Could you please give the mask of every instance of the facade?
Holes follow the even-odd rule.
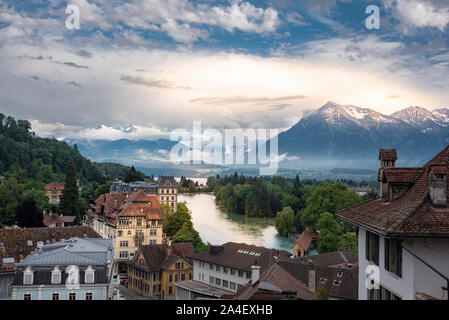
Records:
[[[11,287],[13,300],[108,300],[109,288],[112,273],[113,253],[113,244],[111,239],[91,239],[71,238],[58,242],[44,245],[40,244],[37,249],[16,265],[17,269]]]
[[[168,204],[175,212],[177,209],[177,199],[178,185],[176,181],[173,176],[160,176],[156,182],[144,182],[140,181],[132,183],[116,182],[112,184],[110,189],[110,193],[117,194],[129,194],[137,191],[142,190],[147,194],[156,196],[160,204]]]
[[[163,244],[162,221],[163,218],[161,205],[155,196],[147,195],[143,190],[139,190],[131,194],[116,194],[112,193],[102,195],[97,199],[95,213],[92,213],[88,223],[104,238],[113,238],[115,243],[115,261],[124,262],[119,264],[120,271],[126,272],[126,263],[133,258],[140,245],[157,244]]]
[[[64,227],[64,222],[61,216],[55,213],[49,212],[51,213],[45,213],[44,211],[43,218],[43,222],[45,226],[51,228],[60,227]]]
[[[301,233],[296,242],[292,245],[291,250],[293,248],[294,256],[298,257],[302,257],[317,254],[318,238],[318,234],[313,227],[306,227],[306,229]]]
[[[290,258],[291,253],[274,249],[269,249],[251,245],[230,242],[219,246],[211,246],[208,251],[200,253],[196,253],[190,257],[193,262],[193,279],[176,285],[183,288],[179,292],[185,297],[190,297],[207,296],[213,298],[217,298],[216,292],[231,294],[235,294],[239,287],[246,285],[251,279],[253,270],[252,266],[256,264],[260,267],[259,273],[265,272],[280,257]]]
[[[410,300],[427,298],[440,299],[447,296],[447,288],[449,281],[449,216],[447,182],[449,170],[449,146],[422,167],[414,168],[399,168],[395,166],[397,154],[395,149],[381,149],[379,155],[381,166],[379,170],[380,193],[378,198],[341,210],[337,215],[340,219],[358,225],[359,295],[359,300],[395,300],[399,299]],[[374,281],[374,285],[367,284],[367,274],[373,272],[373,276],[368,279]]]
[[[175,299],[177,287],[176,289],[175,283],[179,281],[192,280],[192,261],[186,257],[194,254],[194,250],[191,243],[175,243],[173,244],[142,245],[137,252],[135,256],[130,262],[128,268],[128,288],[136,292],[141,295],[149,297],[156,297],[162,299]]]
[[[25,229],[19,228],[0,229],[0,299],[6,299],[11,298],[11,290],[9,286],[13,280],[16,269],[15,266],[36,249],[38,244],[47,244],[54,243],[63,239],[68,239],[72,237],[87,238],[101,238],[92,228],[85,226],[77,226],[75,227],[35,228],[29,228]]]
[[[45,190],[45,194],[49,199],[49,204],[54,205],[59,205],[61,196],[64,189],[65,183],[52,182],[48,184],[47,184],[44,189]]]

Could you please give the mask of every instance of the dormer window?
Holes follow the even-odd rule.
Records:
[[[34,272],[31,268],[31,267],[28,266],[25,270],[23,274],[23,284],[26,285],[31,285],[33,284]]]
[[[85,282],[86,284],[90,284],[94,283],[95,275],[95,270],[91,267],[93,266],[90,266],[86,269],[85,274]]]
[[[57,267],[55,267],[52,272],[51,277],[51,283],[54,284],[60,284],[61,282],[61,270]]]

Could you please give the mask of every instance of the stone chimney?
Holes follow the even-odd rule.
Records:
[[[447,170],[445,166],[441,165],[434,165],[436,166],[431,166],[429,176],[429,193],[432,205],[442,207],[447,206],[447,179],[446,181],[447,174]]]
[[[172,254],[172,244],[171,240],[169,240],[166,246],[166,254],[167,256],[171,256]]]
[[[257,259],[252,267],[251,265],[251,284],[253,285],[259,280],[260,274],[260,268],[261,268],[257,263]]]
[[[388,183],[384,183],[382,180],[383,172],[386,169],[395,167],[397,158],[397,153],[396,149],[392,148],[391,149],[387,149],[383,148],[385,149],[380,149],[379,153],[380,167],[378,177],[378,181],[380,182],[379,195],[382,198],[388,197],[388,193],[389,189]]]

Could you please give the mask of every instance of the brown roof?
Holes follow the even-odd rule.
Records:
[[[44,216],[43,222],[45,226],[49,227],[50,225],[61,226],[62,226],[63,222],[64,222],[63,220],[58,214],[54,213],[45,213]]]
[[[378,181],[397,183],[414,184],[423,173],[425,169],[421,168],[407,168],[395,167],[393,168],[379,169],[378,177]]]
[[[429,194],[429,175],[432,166],[444,167],[449,168],[449,145],[435,157],[422,167],[422,172],[417,178],[415,183],[399,198],[390,202],[386,202],[378,198],[349,207],[338,212],[337,216],[346,221],[362,226],[375,232],[392,236],[402,237],[406,236],[417,237],[449,237],[449,208],[438,208],[431,206]]]
[[[262,299],[273,300],[282,298],[282,295],[295,295],[297,299],[304,300],[312,300],[315,295],[314,292],[308,289],[307,285],[295,277],[287,271],[280,265],[278,263],[274,263],[260,278],[256,283],[249,283],[239,288],[235,297],[238,300],[258,300]]]
[[[301,260],[306,261],[310,261],[319,266],[325,266],[329,267],[341,265],[345,264],[348,265],[353,265],[358,263],[358,253],[347,252],[339,251],[334,251],[336,252],[325,253],[301,258]]]
[[[344,268],[321,266],[315,265],[315,285],[317,289],[320,284],[326,291],[328,296],[332,298],[343,299],[358,300],[358,263],[350,268]],[[321,281],[325,279],[324,283]]]
[[[283,256],[287,258],[291,256],[291,253],[284,250],[269,249],[262,247],[240,243],[229,242],[220,246],[211,246],[209,250],[201,253],[197,253],[191,256],[192,259],[220,265],[244,271],[251,272],[251,268],[256,262],[261,268],[261,273],[268,269],[272,264],[276,262],[277,257]]]
[[[62,219],[64,223],[72,223],[76,220],[76,216],[61,216],[61,220]]]
[[[139,255],[140,251],[143,254],[147,269],[151,272],[160,271],[166,269],[181,258],[187,261],[185,262],[191,263],[191,261],[187,258],[195,253],[191,243],[173,243],[171,246],[171,254],[169,254],[167,244],[145,245],[140,246],[139,251],[135,256],[133,264]]]
[[[395,148],[383,148],[385,149],[380,149],[379,154],[379,160],[397,160],[397,152]]]
[[[50,191],[55,190],[60,191],[64,190],[65,183],[64,182],[60,183],[56,182],[52,182],[44,186],[45,191]]]
[[[71,227],[39,228],[20,228],[0,229],[0,241],[5,245],[5,253],[0,253],[0,273],[2,270],[2,258],[6,258],[13,257],[17,263],[36,249],[37,242],[41,241],[45,244],[47,241],[52,242],[56,242],[62,239],[68,239],[72,237],[76,237],[83,238],[85,234],[87,238],[101,238],[92,228],[85,226],[73,226]],[[29,246],[28,241],[31,241]]]
[[[292,249],[295,244],[299,245],[302,249],[306,251],[310,246],[313,240],[317,240],[318,238],[318,234],[315,230],[315,229],[311,227],[307,227],[300,235],[295,243],[292,247]]]

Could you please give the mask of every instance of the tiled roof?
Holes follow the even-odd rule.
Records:
[[[192,255],[192,259],[220,265],[244,271],[251,272],[251,268],[256,262],[261,268],[261,272],[263,272],[269,268],[272,264],[276,262],[277,257],[282,257],[290,258],[291,253],[283,250],[271,249],[240,243],[229,242],[220,246],[211,246],[210,250]]]
[[[149,271],[152,272],[164,270],[170,266],[181,258],[185,259],[186,261],[190,263],[188,256],[193,255],[194,251],[193,247],[191,243],[173,243],[171,246],[171,253],[172,254],[168,255],[168,249],[166,244],[161,244],[141,245],[138,252],[135,254],[136,259],[139,255],[140,251],[143,255]]]
[[[344,264],[351,265],[358,263],[358,255],[357,253],[338,251],[326,253],[300,258],[304,261],[310,261],[319,266],[335,266]]]
[[[61,220],[62,219],[64,223],[74,223],[76,220],[76,216],[61,216]]]
[[[313,240],[317,240],[318,238],[318,233],[311,227],[307,227],[300,235],[295,243],[295,244],[299,245],[302,249],[306,251],[310,246]]]
[[[6,258],[13,257],[16,263],[27,256],[37,248],[37,242],[43,242],[43,243],[59,241],[62,239],[68,239],[74,237],[84,238],[85,234],[87,238],[101,238],[92,228],[85,226],[73,226],[71,227],[39,228],[28,228],[24,229],[20,228],[0,229],[0,241],[5,245],[5,253],[0,253],[0,258]],[[2,272],[2,264],[0,264],[0,272]]]
[[[397,158],[397,152],[395,148],[383,148],[385,149],[380,149],[379,156],[379,160],[396,160]]]
[[[287,294],[294,295],[301,300],[312,300],[316,293],[308,289],[307,285],[284,269],[280,264],[274,263],[260,278],[256,283],[249,283],[239,288],[235,297],[238,300],[254,300],[265,299],[269,300],[282,298],[282,294]]]
[[[342,210],[337,213],[337,216],[344,220],[364,227],[376,232],[390,236],[433,237],[449,237],[449,208],[436,208],[430,203],[429,188],[431,168],[436,166],[436,170],[440,172],[442,167],[449,168],[449,145],[435,157],[421,168],[422,172],[417,178],[415,183],[399,198],[390,202],[386,202],[379,198],[361,203]]]
[[[317,288],[320,284],[326,291],[328,296],[332,298],[343,299],[358,300],[358,263],[350,268],[341,268],[341,269],[333,267],[321,266],[315,265],[315,284]],[[321,281],[325,279],[324,283]]]
[[[409,168],[396,167],[392,168],[380,169],[379,168],[378,181],[390,182],[393,183],[402,183],[411,184],[415,183],[422,174],[423,174],[424,170],[423,168]]]
[[[51,215],[45,212],[43,222],[45,226],[55,225],[56,226],[62,226],[63,220],[59,215],[55,213],[51,213]]]
[[[60,183],[56,182],[52,182],[44,186],[45,191],[50,191],[55,190],[60,191],[64,190],[65,183],[64,182]]]

